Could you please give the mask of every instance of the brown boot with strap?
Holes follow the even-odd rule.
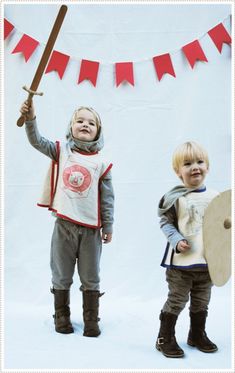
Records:
[[[54,319],[55,328],[56,332],[64,334],[69,334],[74,332],[70,319],[70,306],[69,308],[70,300],[70,291],[68,290],[59,290],[52,288],[50,293],[54,294],[54,302],[55,314],[53,315]]]
[[[198,349],[203,352],[209,353],[214,352],[218,350],[217,346],[208,338],[206,333],[205,330],[206,319],[207,315],[207,311],[201,311],[196,313],[190,312],[190,316],[191,322],[190,328],[188,336],[187,344]]]
[[[83,292],[83,311],[84,327],[84,331],[83,335],[85,336],[92,337],[96,337],[100,335],[101,333],[98,323],[100,320],[99,316],[98,318],[99,310],[99,298],[105,293],[100,293],[99,291],[87,290]]]
[[[179,346],[176,340],[175,335],[175,326],[178,316],[171,313],[165,312],[161,312],[159,319],[161,320],[160,328],[158,336],[156,343],[156,349],[161,352],[162,352],[164,356],[172,358],[177,358],[182,357],[184,356],[184,352]]]

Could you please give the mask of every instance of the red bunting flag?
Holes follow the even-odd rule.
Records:
[[[208,32],[209,35],[219,51],[221,53],[223,45],[223,43],[230,44],[232,40],[230,36],[225,28],[221,22],[220,24],[219,24],[210,30]]]
[[[184,46],[182,49],[192,68],[194,67],[195,63],[197,60],[202,61],[208,62],[208,61],[202,49],[198,40],[196,40]]]
[[[95,86],[96,86],[97,79],[99,67],[99,62],[86,60],[82,60],[81,63],[80,73],[79,75],[78,84],[85,80],[90,80],[91,83]]]
[[[181,48],[192,69],[193,69],[197,61],[203,61],[208,62],[207,58],[198,40],[196,40],[186,45]],[[100,62],[86,60],[82,59],[81,62],[79,77],[77,82],[78,84],[85,80],[89,80],[95,86],[96,86]],[[156,73],[160,82],[164,74],[169,74],[176,77],[170,53],[166,53],[152,58]],[[63,78],[65,70],[69,62],[70,56],[56,51],[53,51],[47,67],[45,73],[56,71],[61,79]],[[120,62],[115,64],[115,72],[116,84],[117,88],[122,82],[127,82],[134,86],[134,79],[133,62]],[[232,39],[222,22],[207,32],[218,50],[221,54],[224,43],[231,44]],[[23,35],[13,51],[10,53],[23,53],[26,63],[38,46],[39,42],[26,34]],[[4,18],[4,38],[5,40],[16,27]]]
[[[14,28],[14,25],[13,25],[8,21],[4,18],[4,40],[5,40]]]
[[[19,53],[19,52],[23,53],[26,62],[27,62],[29,58],[30,58],[37,46],[38,46],[39,42],[29,36],[25,34],[22,37],[19,42],[16,46],[12,53]]]
[[[65,71],[65,70],[70,58],[68,55],[55,51],[53,51],[47,67],[45,73],[45,74],[50,72],[53,71],[57,71],[58,74],[61,80],[63,76]]]
[[[122,63],[117,63],[115,64],[116,72],[116,86],[119,86],[123,81],[127,81],[128,82],[134,86],[134,78],[133,67],[133,63],[131,62],[120,62]]]
[[[158,78],[159,82],[160,81],[163,75],[167,73],[175,77],[176,77],[172,63],[171,58],[169,53],[153,57],[153,61],[154,65]]]

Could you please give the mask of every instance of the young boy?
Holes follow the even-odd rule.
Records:
[[[52,142],[41,136],[37,127],[33,104],[29,105],[25,101],[20,110],[26,119],[26,131],[29,141],[33,147],[52,159],[45,183],[42,198],[39,206],[46,207],[57,217],[53,233],[51,245],[51,266],[54,301],[55,313],[54,317],[55,329],[58,333],[68,334],[74,332],[70,319],[70,290],[73,280],[74,269],[76,264],[81,283],[80,289],[83,294],[83,302],[84,336],[96,337],[101,333],[98,324],[99,296],[104,295],[100,291],[99,267],[102,248],[102,242],[109,243],[112,238],[114,196],[113,191],[110,171],[112,164],[106,162],[99,153],[103,146],[103,139],[101,122],[99,116],[94,109],[86,107],[79,107],[73,114],[68,130],[66,143]]]
[[[169,290],[168,297],[161,311],[160,317],[161,323],[156,345],[157,350],[161,351],[166,357],[182,357],[184,352],[177,343],[175,336],[175,326],[178,316],[185,306],[190,296],[190,319],[191,323],[187,342],[190,346],[194,346],[204,352],[213,352],[217,350],[217,346],[208,339],[205,328],[208,306],[210,300],[212,283],[209,275],[208,268],[204,255],[203,247],[202,228],[204,212],[210,201],[219,193],[206,188],[204,181],[209,169],[209,162],[207,152],[198,144],[194,142],[186,142],[178,147],[173,154],[173,169],[182,181],[184,185],[177,186],[164,195],[160,201],[158,212],[160,219],[160,226],[168,241],[166,249],[161,265],[166,268],[166,278]]]

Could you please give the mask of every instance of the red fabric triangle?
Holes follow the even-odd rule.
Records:
[[[202,61],[208,62],[208,61],[204,53],[198,40],[196,40],[184,46],[182,49],[191,67],[193,68],[197,60]]]
[[[14,25],[13,25],[8,21],[4,18],[4,40],[5,40],[14,28]]]
[[[61,53],[57,51],[53,51],[50,59],[46,69],[45,74],[50,72],[52,71],[56,71],[61,79],[62,79],[66,68],[70,58],[68,55]]]
[[[222,48],[224,43],[229,44],[231,44],[232,40],[230,36],[222,23],[219,24],[207,32],[216,46],[220,53],[222,52]]]
[[[159,82],[160,81],[163,75],[167,73],[175,77],[176,77],[172,63],[171,59],[170,54],[164,54],[162,55],[153,57],[153,61],[154,65],[158,78]]]
[[[85,80],[89,80],[95,87],[96,85],[99,67],[99,62],[86,60],[82,60],[81,64],[79,77],[78,82],[78,84]]]
[[[122,82],[126,81],[133,85],[134,87],[134,78],[133,67],[133,63],[131,62],[120,62],[122,63],[117,63],[115,64],[116,74],[116,86],[119,86]]]
[[[12,53],[23,53],[26,62],[27,62],[29,58],[30,58],[37,46],[38,46],[39,42],[29,36],[25,34],[22,37],[19,42],[16,46]]]

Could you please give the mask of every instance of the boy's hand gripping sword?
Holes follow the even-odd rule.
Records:
[[[40,93],[36,92],[49,59],[56,40],[63,22],[65,16],[67,11],[67,6],[63,4],[60,8],[60,9],[52,29],[46,45],[42,56],[37,69],[30,87],[30,89],[24,86],[23,89],[24,89],[28,92],[28,96],[27,100],[29,104],[30,104],[34,95],[41,95],[44,93]],[[17,126],[22,127],[26,119],[24,115],[21,115],[18,120],[17,122]]]

